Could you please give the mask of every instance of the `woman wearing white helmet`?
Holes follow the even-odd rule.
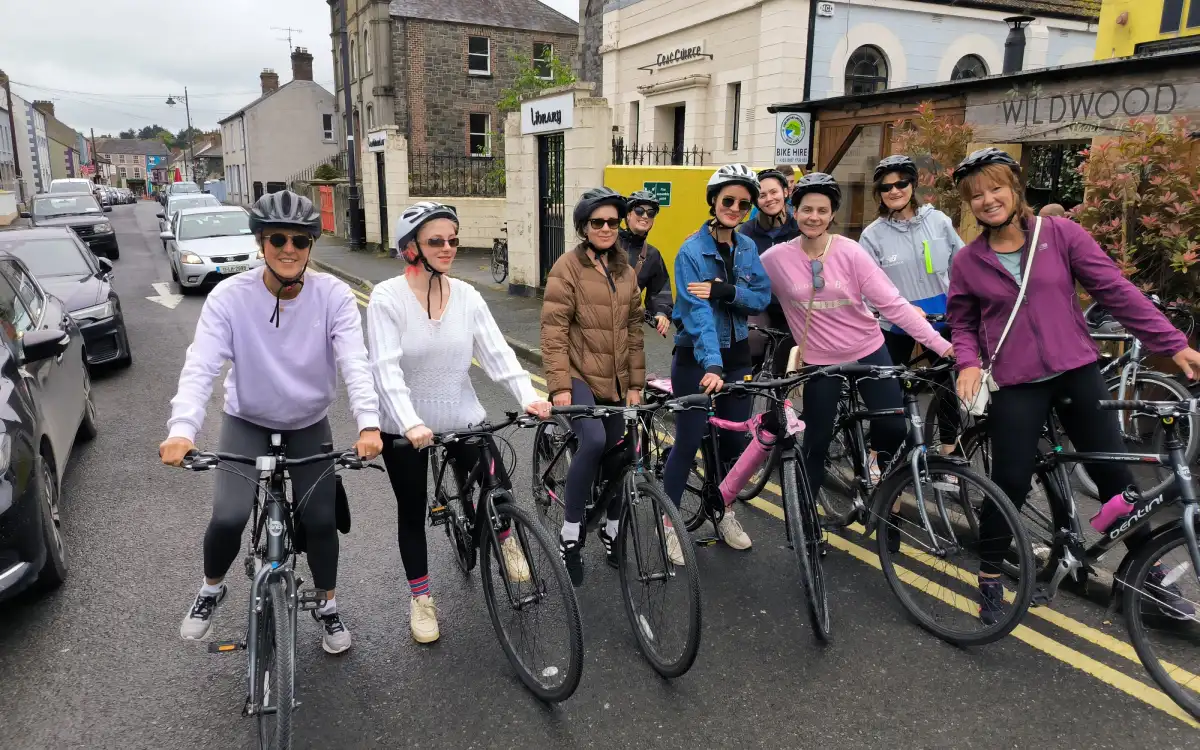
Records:
[[[492,380],[506,387],[526,412],[548,418],[550,404],[537,398],[528,373],[522,368],[479,293],[471,285],[448,276],[457,253],[459,222],[451,207],[423,201],[404,210],[396,225],[397,249],[408,265],[405,273],[375,286],[367,310],[367,335],[376,389],[379,393],[384,442],[383,456],[397,501],[399,549],[411,592],[410,623],[414,640],[426,644],[440,637],[428,574],[425,511],[427,504],[427,452],[435,432],[466,428],[487,418],[469,379],[473,356]],[[528,576],[528,568],[516,539],[505,539],[501,547],[508,569],[516,576]],[[448,448],[460,470],[475,464],[479,449],[457,444]],[[495,466],[505,487],[511,484],[501,462]],[[412,447],[395,448],[392,441],[405,436]]]
[[[747,316],[763,312],[770,301],[770,284],[753,240],[749,236],[735,231],[758,199],[760,187],[756,174],[746,165],[734,164],[721,167],[709,179],[706,194],[712,218],[682,244],[675,261],[677,295],[673,318],[678,329],[672,366],[672,384],[675,397],[719,391],[725,378],[739,379],[751,372],[751,360]],[[664,490],[678,507],[696,455],[705,433],[705,413],[687,410],[676,415],[675,443],[664,470]],[[748,549],[751,541],[729,508],[718,527],[719,536],[734,549]],[[743,397],[726,397],[716,402],[718,416],[735,422],[750,418],[751,401]],[[724,434],[722,452],[730,458],[737,456],[745,445],[741,435]],[[683,564],[678,538],[672,528],[668,537],[668,550],[675,564]]]

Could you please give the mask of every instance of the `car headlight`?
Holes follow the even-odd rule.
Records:
[[[202,264],[203,260],[197,255],[193,253],[185,253],[180,257],[180,262],[184,264]]]
[[[97,224],[93,226],[94,232],[98,234],[111,233],[113,230],[111,224],[107,223],[103,223],[101,224]]]
[[[116,304],[114,300],[110,299],[104,303],[74,311],[70,313],[71,317],[77,321],[94,321],[103,320],[114,316],[116,311]]]

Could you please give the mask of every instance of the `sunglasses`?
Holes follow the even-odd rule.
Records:
[[[425,241],[428,246],[434,248],[441,248],[447,245],[452,248],[458,248],[460,243],[459,238],[455,237],[447,239],[434,237],[436,238],[430,238]]]
[[[622,220],[618,218],[605,219],[599,218],[593,218],[589,220],[589,226],[594,230],[599,230],[606,226],[611,229],[618,229]]]
[[[726,208],[732,208],[736,204],[738,208],[741,212],[745,212],[750,211],[753,205],[751,201],[743,199],[741,200],[736,199],[731,196],[725,196],[721,201],[721,205]]]
[[[287,245],[290,240],[294,248],[298,250],[306,250],[312,243],[311,238],[307,235],[300,234],[292,235],[281,233],[274,233],[268,236],[269,242],[276,248],[282,249]]]
[[[823,263],[819,260],[811,260],[810,263],[811,270],[813,277],[813,287],[818,290],[823,289],[825,285],[825,281],[821,274],[823,270]]]
[[[912,183],[912,181],[907,179],[903,179],[890,183],[880,183],[880,193],[886,193],[894,189],[899,190],[906,190]]]
[[[640,217],[644,217],[655,218],[658,213],[658,209],[639,206],[633,209],[633,213]]]

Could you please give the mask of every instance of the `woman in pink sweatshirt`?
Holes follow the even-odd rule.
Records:
[[[951,346],[897,290],[888,277],[857,242],[828,232],[841,201],[840,187],[832,176],[814,171],[798,181],[791,198],[802,235],[765,251],[761,259],[801,353],[804,364],[831,365],[854,362],[887,366],[892,364],[877,320],[865,304],[869,302],[889,321],[899,325],[917,341],[942,356],[951,356]],[[806,381],[803,396],[805,470],[811,487],[816,490],[823,485],[827,452],[832,439],[841,386],[840,378],[818,376]],[[883,466],[902,443],[906,433],[904,417],[889,417],[872,420],[870,431],[872,446]],[[897,379],[862,379],[857,387],[868,409],[877,410],[902,407],[902,395]],[[889,539],[898,549],[899,535],[889,534]]]

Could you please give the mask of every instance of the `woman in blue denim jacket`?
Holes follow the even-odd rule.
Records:
[[[752,238],[735,231],[758,198],[759,184],[755,173],[743,164],[721,166],[709,180],[706,193],[712,219],[684,242],[675,259],[677,298],[672,317],[678,329],[671,372],[673,392],[676,397],[703,392],[712,393],[721,389],[725,378],[740,379],[751,371],[747,317],[765,310],[770,300],[770,284]],[[692,466],[705,434],[706,415],[698,410],[676,413],[675,442],[664,471],[664,489],[678,507]],[[748,549],[752,543],[730,509],[718,527],[719,536],[733,549]],[[717,400],[717,415],[729,420],[742,421],[750,417],[751,401],[743,396]],[[733,459],[745,447],[740,435],[722,435],[722,454]],[[667,551],[676,565],[684,564],[676,533],[668,530]]]

